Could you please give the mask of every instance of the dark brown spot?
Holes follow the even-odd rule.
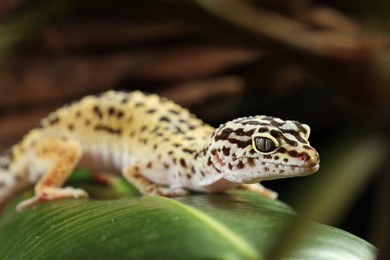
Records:
[[[258,129],[258,132],[261,133],[267,132],[270,130],[266,127],[262,127]]]
[[[186,168],[187,167],[186,162],[182,157],[180,160],[181,167],[182,166]]]
[[[193,125],[192,125],[188,125],[188,129],[191,130],[193,130],[197,127]]]
[[[122,111],[118,111],[116,115],[118,119],[119,119],[123,118],[124,114],[124,112]]]
[[[312,148],[311,147],[307,145],[303,145],[303,148],[306,150],[311,150]]]
[[[178,143],[174,143],[173,146],[176,147],[180,147],[182,145]]]
[[[175,153],[173,151],[170,151],[169,150],[168,155],[171,155]]]
[[[201,170],[201,174],[204,178],[205,177],[205,173],[202,171]]]
[[[284,170],[283,170],[278,171],[282,174],[286,171]]]
[[[292,130],[283,130],[284,133],[288,133],[294,136],[299,142],[303,143],[307,143],[307,140],[303,139],[296,131]]]
[[[112,107],[109,107],[107,111],[109,116],[112,116],[115,112],[115,111],[114,107],[110,106]]]
[[[270,170],[269,167],[265,167],[263,168],[265,172],[268,172]]]
[[[180,112],[176,110],[172,109],[167,110],[171,113],[176,114],[180,114]]]
[[[140,131],[143,132],[147,129],[147,125],[145,125],[141,127]]]
[[[148,162],[148,165],[147,163],[146,168],[150,169],[151,167],[152,169],[152,164],[153,166],[152,162]]]
[[[280,132],[275,130],[271,130],[270,134],[275,138],[277,139],[278,138],[282,135],[281,134]]]
[[[226,128],[224,129],[218,134],[214,137],[215,141],[222,140],[227,140],[229,136],[233,131],[234,130],[230,128]]]
[[[168,117],[164,116],[162,116],[162,118],[161,116],[159,120],[161,121],[170,122],[170,119]]]
[[[124,104],[128,102],[128,98],[123,98],[121,101],[122,104]]]
[[[222,151],[225,156],[228,156],[230,153],[230,147],[224,147],[223,146]]]
[[[294,147],[298,146],[298,142],[295,141],[287,138],[285,136],[284,138],[285,142],[289,145]]]
[[[74,124],[70,123],[68,125],[68,129],[69,131],[73,131],[74,129]]]
[[[153,133],[157,132],[159,130],[159,126],[156,126],[149,132]]]
[[[187,173],[186,176],[188,179],[191,179],[192,177],[193,176]]]
[[[90,120],[86,119],[85,121],[85,125],[88,126],[91,124]]]
[[[163,164],[163,165],[166,170],[170,168],[170,165],[166,163]]]
[[[104,125],[100,124],[94,127],[94,129],[98,131],[102,131],[107,132],[111,134],[119,135],[123,132],[122,131],[120,128],[116,129],[109,126]]]
[[[250,139],[246,141],[236,140],[238,139],[229,138],[228,141],[233,144],[236,144],[238,148],[244,148],[252,145],[252,141]]]
[[[144,106],[144,103],[140,102],[136,102],[138,103],[135,103],[135,107],[139,107]]]
[[[183,151],[183,152],[187,153],[192,154],[196,151],[195,150],[191,150],[191,149],[184,148]]]
[[[229,170],[232,170],[233,168],[232,164],[229,163],[228,166]]]
[[[274,156],[273,160],[274,159],[275,160],[279,160],[279,156]]]
[[[176,164],[177,160],[176,158],[173,158],[173,163]]]
[[[277,149],[277,152],[280,153],[285,153],[288,151],[283,147],[279,147],[281,148]]]
[[[250,167],[254,167],[255,165],[255,160],[252,158],[248,158],[248,163]]]
[[[270,124],[276,127],[279,127],[283,125],[284,123],[285,122],[282,123],[275,120],[275,118],[272,118],[268,121],[270,121]]]
[[[263,155],[263,158],[268,159],[272,159],[272,156],[270,155]]]
[[[218,152],[217,151],[216,149],[212,149],[211,152],[212,155],[214,155]]]
[[[208,157],[207,164],[209,166],[211,166],[213,164],[211,160],[211,157]]]
[[[50,118],[48,122],[49,125],[54,125],[60,122],[60,121],[59,117],[55,116],[55,117]]]
[[[287,163],[289,160],[290,159],[284,158],[283,161]]]
[[[241,128],[238,129],[234,131],[236,135],[241,136],[251,136],[254,132],[256,130],[252,129],[247,131],[245,131]]]
[[[244,163],[240,160],[238,164],[237,165],[238,168],[240,169],[244,168],[245,164],[244,166]]]
[[[175,126],[174,126],[176,131],[174,132],[177,133],[184,134],[184,131],[179,128],[181,127]]]
[[[93,107],[93,111],[96,116],[101,119],[103,118],[103,114],[99,107],[96,105]]]
[[[307,132],[307,131],[302,125],[302,124],[297,121],[293,121],[296,126],[298,127],[299,131],[303,132],[305,135]]]
[[[75,115],[77,117],[75,118],[80,118],[81,116],[81,112],[79,111],[77,111]]]
[[[297,151],[293,150],[292,150],[288,152],[288,155],[294,158],[298,157],[299,155]]]
[[[251,154],[253,154],[251,155],[258,153],[253,149],[252,149],[248,152]]]
[[[156,109],[150,109],[146,110],[146,113],[150,114],[156,112]]]

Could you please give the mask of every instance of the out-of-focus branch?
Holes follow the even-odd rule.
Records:
[[[334,84],[340,92],[357,101],[371,105],[383,103],[382,96],[386,89],[383,80],[383,75],[378,74],[377,65],[377,50],[382,50],[389,41],[383,36],[365,31],[349,18],[337,11],[330,8],[320,7],[314,7],[296,18],[287,17],[275,12],[253,5],[246,1],[228,0],[196,0],[199,4],[212,14],[229,24],[241,29],[241,33],[252,35],[257,41],[258,45],[274,54],[281,55],[304,65],[308,71]]]
[[[245,1],[229,0],[198,0],[199,4],[210,12],[227,21],[246,30],[256,36],[270,44],[274,44],[305,53],[325,58],[349,59],[357,57],[367,49],[366,43],[358,33],[357,28],[347,18],[336,12],[329,9],[318,9],[311,13],[308,21],[314,24],[320,24],[323,28],[320,30],[310,27],[311,24],[301,22],[262,8],[254,6]],[[342,24],[336,31],[334,26],[337,22]]]

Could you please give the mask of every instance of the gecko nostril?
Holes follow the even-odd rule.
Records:
[[[307,153],[300,153],[299,156],[300,160],[303,161],[307,161],[311,158],[310,157]]]

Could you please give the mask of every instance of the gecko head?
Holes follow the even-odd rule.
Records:
[[[310,129],[308,125],[302,124],[296,121],[284,120],[277,118],[265,116],[255,116],[251,117],[239,118],[221,125],[214,133],[210,144],[207,151],[207,163],[209,167],[213,167],[218,173],[222,174],[224,179],[236,183],[255,183],[263,180],[267,180],[297,176],[304,176],[316,172],[319,168],[319,156],[316,150],[310,146],[308,139],[310,134]]]

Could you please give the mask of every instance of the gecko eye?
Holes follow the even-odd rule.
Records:
[[[259,152],[268,153],[274,151],[276,147],[275,143],[271,139],[263,137],[257,137],[253,140],[255,141],[255,145],[257,149]]]

